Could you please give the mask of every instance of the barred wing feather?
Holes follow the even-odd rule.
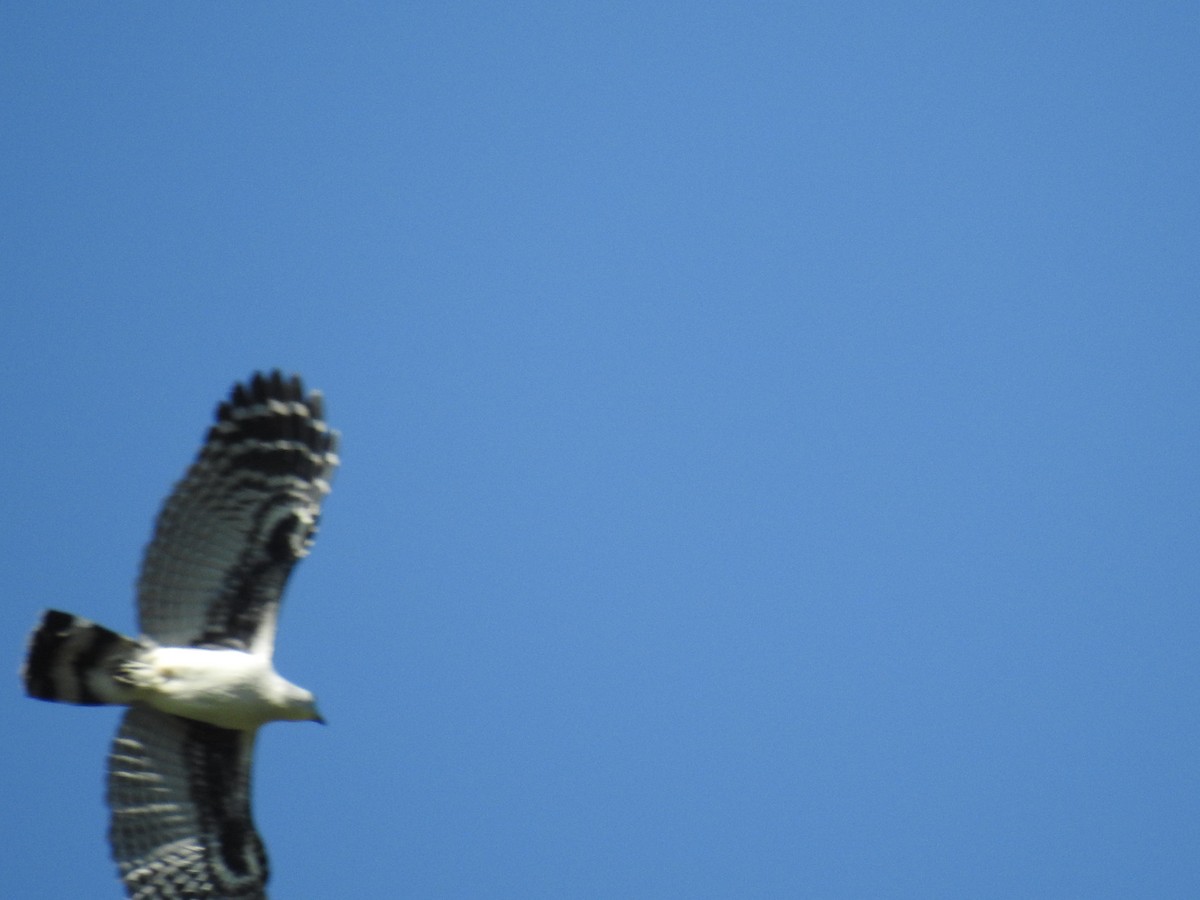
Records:
[[[112,813],[109,840],[129,897],[135,900],[191,900],[197,898],[240,900],[264,900],[268,868],[265,851],[251,819],[249,795],[254,732],[232,731],[135,706],[126,713],[109,757],[108,800]]]
[[[295,562],[306,554],[316,531],[320,505],[337,462],[338,435],[325,424],[321,394],[306,394],[299,377],[285,378],[277,371],[268,376],[256,375],[248,385],[236,385],[229,400],[218,407],[216,420],[197,459],[165,503],[147,549],[138,586],[138,607],[142,631],[164,646],[227,646],[271,655],[277,612],[286,580]]]

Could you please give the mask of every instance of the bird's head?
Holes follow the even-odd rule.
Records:
[[[295,721],[314,721],[325,725],[325,720],[318,710],[314,694],[307,690],[280,678],[278,697],[280,709],[280,718]]]

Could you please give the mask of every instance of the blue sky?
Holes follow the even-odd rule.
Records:
[[[26,632],[46,605],[132,629],[132,581],[159,502],[193,456],[217,400],[256,368],[285,367],[325,392],[344,458],[313,555],[294,574],[276,656],[282,673],[317,693],[330,726],[270,725],[259,742],[255,813],[273,859],[272,897],[1195,897],[1200,892],[1198,740],[1200,285],[1200,14],[1192,4],[726,3],[591,4],[7,4],[0,8],[0,331],[8,478],[1,530],[7,597],[0,618],[14,672]],[[105,839],[104,759],[118,713],[30,702],[14,680],[1,698],[1,895],[26,898],[119,897]]]

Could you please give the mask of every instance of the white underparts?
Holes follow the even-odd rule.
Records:
[[[253,730],[269,721],[319,719],[311,693],[287,681],[277,674],[268,657],[230,649],[155,647],[123,666],[119,678],[133,689],[133,701],[169,713],[233,730]]]

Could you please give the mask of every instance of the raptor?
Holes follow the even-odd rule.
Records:
[[[282,678],[271,663],[279,608],[289,573],[310,548],[337,459],[338,434],[326,425],[321,394],[306,392],[299,377],[273,372],[234,386],[227,402],[221,403],[198,457],[163,505],[144,559],[136,593],[141,636],[128,637],[70,613],[48,610],[31,636],[22,678],[31,698],[84,705],[128,705],[109,755],[107,799],[111,809],[110,843],[127,895],[136,900],[264,899],[269,864],[250,811],[252,753],[258,727],[275,720],[321,720],[312,693]]]

